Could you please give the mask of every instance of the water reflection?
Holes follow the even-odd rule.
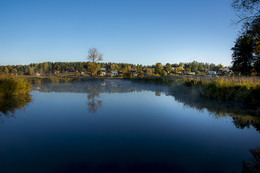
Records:
[[[31,96],[28,94],[20,96],[5,97],[1,98],[0,99],[0,119],[3,116],[8,117],[6,118],[14,117],[15,113],[16,110],[20,110],[25,108],[26,105],[32,101]]]
[[[87,95],[88,101],[87,103],[89,112],[92,113],[96,113],[102,106],[103,102],[100,97],[100,93],[123,93],[134,92],[151,91],[155,92],[155,96],[159,96],[163,93],[167,93],[167,87],[165,86],[153,84],[142,84],[124,80],[104,80],[102,81],[98,80],[96,81],[81,82],[65,83],[49,83],[41,85],[35,85],[33,90],[37,90],[41,92],[49,92],[82,93],[86,93]]]
[[[61,92],[82,93],[86,93],[88,100],[87,105],[90,113],[96,113],[98,109],[100,109],[104,103],[100,97],[100,93],[122,93],[137,92],[150,91],[154,92],[156,96],[161,96],[162,93],[168,95],[174,96],[175,100],[181,103],[186,107],[192,108],[198,110],[202,112],[206,110],[213,116],[216,118],[219,118],[229,116],[233,118],[233,123],[236,127],[241,129],[248,128],[252,126],[258,130],[256,131],[260,131],[260,123],[259,110],[254,110],[249,107],[242,104],[234,103],[230,103],[206,99],[202,99],[195,90],[182,86],[181,89],[176,90],[169,93],[167,90],[168,87],[162,85],[138,82],[133,82],[126,80],[104,80],[102,81],[76,82],[72,83],[49,83],[41,85],[35,85],[34,89],[43,92]]]
[[[260,123],[259,110],[252,109],[250,106],[232,102],[234,103],[212,100],[208,99],[204,99],[199,96],[197,92],[197,90],[194,90],[188,87],[182,86],[181,88],[171,91],[171,95],[173,95],[174,96],[176,101],[181,102],[186,107],[193,108],[202,112],[206,110],[212,115],[216,118],[219,118],[228,116],[232,117],[233,121],[233,123],[236,127],[241,129],[248,128],[252,126],[258,131],[260,131]]]
[[[108,80],[99,81],[101,80],[95,81],[82,82],[60,83],[48,83],[40,85],[35,85],[34,84],[33,89],[42,92],[55,92],[82,93],[89,93],[93,92],[94,89],[100,93],[124,93],[135,92],[150,91],[158,93],[166,93],[167,91],[167,86],[160,85],[156,84],[149,84],[133,82],[126,80],[112,80],[106,79]]]
[[[260,148],[255,148],[257,149],[251,149],[248,151],[252,154],[253,158],[248,161],[243,161],[243,167],[242,172],[245,173],[255,173],[260,172]]]
[[[205,119],[200,113],[196,112],[197,117],[192,116],[191,108],[201,111],[207,110],[216,118],[227,116],[231,116],[237,128],[245,128],[253,126],[258,128],[259,120],[247,110],[239,109],[239,105],[219,103],[196,98],[196,93],[192,92],[173,93],[174,98],[181,103],[176,103],[172,96],[166,97],[168,87],[154,84],[134,83],[130,81],[118,80],[104,80],[104,81],[73,83],[51,83],[34,86],[36,92],[32,92],[35,104],[31,104],[29,113],[37,116],[27,116],[5,126],[0,131],[0,135],[2,139],[0,146],[1,151],[0,158],[2,172],[18,172],[22,170],[26,172],[37,172],[38,168],[42,168],[41,172],[50,172],[55,168],[55,172],[89,172],[96,170],[103,172],[124,172],[121,170],[128,170],[128,172],[193,172],[239,172],[242,168],[242,160],[248,159],[248,148],[256,148],[259,143],[259,133],[253,129],[247,130],[240,130],[232,128],[230,123],[224,123],[223,127],[218,126],[223,122],[211,118]],[[184,105],[190,108],[187,112],[176,107]],[[245,162],[244,170],[250,169],[251,165]],[[99,116],[87,116],[88,112],[97,114]],[[45,93],[37,92],[61,92],[61,94]],[[129,94],[107,94],[110,93],[129,93],[136,92]]]
[[[90,93],[88,93],[88,109],[90,113],[96,113],[99,108],[101,108],[103,102],[102,101],[102,100],[96,98],[100,98],[100,91],[97,87],[100,85],[95,86],[97,85],[91,85],[93,86],[88,86],[90,87],[89,90],[90,88]]]

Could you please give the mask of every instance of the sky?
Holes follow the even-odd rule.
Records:
[[[150,65],[160,62],[164,64],[169,63],[190,62],[194,61],[221,64],[227,66],[231,65],[232,57],[231,59],[232,51],[230,50],[239,34],[240,27],[233,25],[232,21],[236,19],[235,11],[231,7],[232,0],[149,0],[0,0],[0,65],[21,65],[33,63],[46,62],[71,62],[88,61],[87,57],[89,49],[95,47],[103,54],[103,62],[128,63]]]

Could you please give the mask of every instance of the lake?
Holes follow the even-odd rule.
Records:
[[[61,173],[76,172],[160,172],[164,173],[171,172],[241,172],[250,159],[254,159],[252,151],[260,147],[259,118],[248,115],[231,105],[221,107],[220,105],[213,102],[200,102],[190,100],[188,96],[171,95],[166,86],[121,80],[107,80],[97,81],[66,83],[48,83],[34,86],[30,99],[10,101],[5,100],[0,102],[0,172],[6,173],[13,172]]]

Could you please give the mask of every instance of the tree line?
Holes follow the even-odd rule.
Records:
[[[154,75],[165,76],[171,73],[184,72],[182,71],[195,72],[215,70],[216,71],[224,66],[220,64],[218,65],[207,63],[198,62],[194,61],[189,63],[178,63],[172,64],[168,63],[164,65],[161,63],[157,63],[154,65],[129,64],[127,63],[115,63],[107,62],[109,63],[88,61],[89,62],[52,62],[34,63],[27,65],[14,65],[0,66],[0,74],[11,75],[9,74],[16,75],[34,75],[38,73],[41,74],[47,74],[78,73],[82,72],[86,73],[88,72],[94,75],[99,75],[101,68],[105,68],[107,72],[112,71],[117,71],[123,73],[136,72],[142,75],[146,75],[150,76]]]

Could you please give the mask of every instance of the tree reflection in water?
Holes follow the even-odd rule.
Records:
[[[214,100],[203,98],[201,98],[198,94],[197,90],[189,87],[187,87],[183,86],[179,88],[175,87],[177,88],[169,93],[174,96],[176,101],[183,103],[184,106],[187,107],[193,108],[197,110],[202,112],[206,110],[212,115],[216,118],[227,117],[231,117],[233,121],[233,124],[238,128],[242,129],[246,127],[248,128],[252,126],[257,129],[256,130],[260,132],[260,123],[259,108],[255,109],[251,109],[250,105],[246,105],[238,103],[233,102],[229,102]]]
[[[260,148],[255,148],[257,149],[250,149],[249,151],[253,156],[253,158],[251,160],[247,161],[243,161],[243,167],[242,172],[245,173],[259,173],[260,171]]]
[[[253,127],[260,133],[260,124],[259,107],[255,109],[249,106],[251,105],[245,105],[237,103],[233,103],[213,100],[201,98],[198,94],[197,90],[189,87],[182,86],[181,88],[176,87],[175,90],[172,90],[171,93],[175,98],[176,101],[183,103],[184,106],[196,109],[203,112],[205,109],[212,115],[216,118],[219,118],[228,116],[232,118],[233,123],[236,127],[241,129]],[[260,148],[255,149],[250,149],[249,151],[253,156],[252,160],[247,161],[243,161],[243,166],[242,173],[256,173],[260,172]]]
[[[25,95],[18,96],[4,97],[0,98],[0,119],[3,116],[8,117],[6,118],[14,117],[15,111],[18,110],[25,109],[25,106],[33,100],[29,94],[25,94]]]
[[[100,86],[95,86],[94,84],[92,89],[91,87],[93,86],[88,86],[91,88],[89,88],[91,92],[88,95],[88,109],[90,113],[96,113],[99,108],[101,108],[103,102],[101,101],[103,100],[99,100],[95,99],[100,97],[100,91],[98,87]]]

